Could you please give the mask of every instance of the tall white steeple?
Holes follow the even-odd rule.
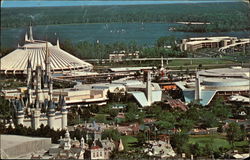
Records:
[[[148,105],[151,106],[152,102],[152,93],[151,78],[151,73],[149,70],[147,73],[147,77],[146,92],[148,103]]]
[[[34,41],[33,37],[32,28],[31,24],[30,24],[29,37],[30,42],[33,42]]]

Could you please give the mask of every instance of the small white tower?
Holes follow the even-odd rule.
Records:
[[[151,77],[151,71],[148,71],[147,74],[147,78],[146,91],[148,103],[149,106],[151,106],[152,102],[152,92]]]

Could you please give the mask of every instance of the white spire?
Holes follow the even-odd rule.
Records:
[[[151,78],[151,71],[149,71],[147,72],[147,76],[146,91],[148,103],[149,106],[151,106],[152,102],[152,93]]]
[[[200,79],[198,71],[196,74],[196,80],[195,84],[196,82],[195,91],[195,100],[199,102],[201,99],[201,92]]]
[[[58,48],[60,48],[59,37],[57,40],[56,46],[57,45]]]
[[[30,29],[29,33],[30,31],[29,36],[30,36],[29,39],[32,43],[34,41],[33,38],[32,27],[30,23]]]

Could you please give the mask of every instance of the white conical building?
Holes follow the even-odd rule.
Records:
[[[35,40],[33,36],[32,29],[30,25],[29,38],[26,32],[25,39],[25,43],[23,46],[19,46],[18,48],[2,58],[1,57],[0,70],[0,74],[16,75],[25,74],[26,74],[27,63],[28,59],[30,60],[32,68],[34,69],[37,65],[41,65],[43,71],[46,67],[46,63],[45,65],[47,51],[49,51],[50,59],[50,65],[51,63],[50,70],[53,72],[59,72],[75,70],[88,71],[90,71],[93,67],[92,65],[68,53],[60,48],[59,44],[59,40],[57,40],[57,44],[53,46],[50,42],[39,40]]]

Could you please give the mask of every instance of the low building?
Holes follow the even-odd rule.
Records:
[[[176,84],[182,91],[185,102],[188,103],[196,101],[197,102],[204,106],[209,104],[213,99],[216,96],[221,96],[225,98],[226,98],[232,95],[237,94],[239,95],[248,94],[249,90],[249,68],[233,67],[229,68],[223,68],[204,70],[197,72],[197,74],[196,78],[194,82],[187,82],[179,81],[181,82],[176,82]]]
[[[113,53],[109,54],[109,61],[112,62],[120,62],[124,60],[125,59],[135,58],[139,58],[139,51],[135,51],[134,53],[126,53],[126,51],[122,51],[118,52],[119,51],[114,51]]]
[[[233,37],[226,36],[222,37],[203,37],[193,38],[183,39],[181,45],[180,43],[180,47],[181,51],[191,51],[189,52],[196,51],[197,49],[206,48],[222,48],[218,50],[220,51],[226,49],[229,45],[229,48],[231,44],[232,46],[249,44],[250,43],[250,39],[238,39],[237,37]]]

